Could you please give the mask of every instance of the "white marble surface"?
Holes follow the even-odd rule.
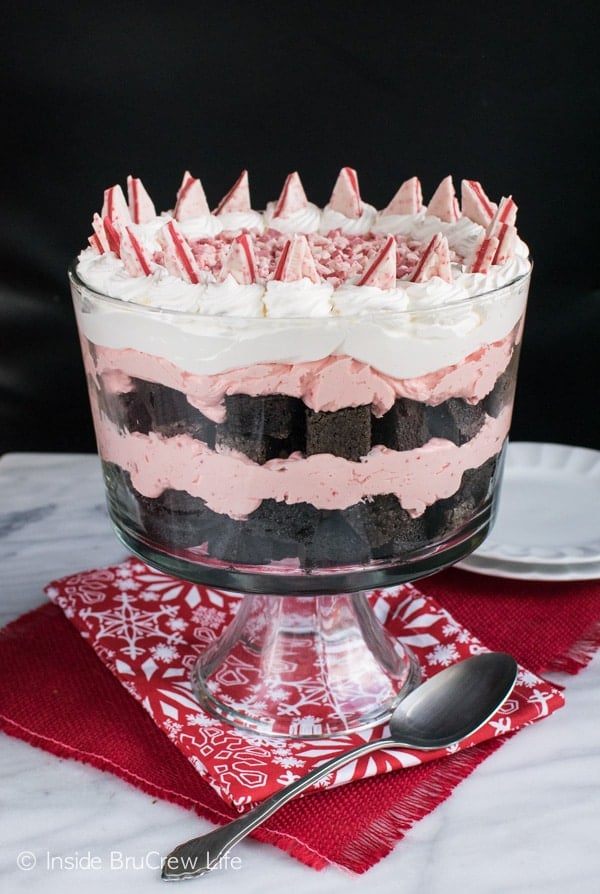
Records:
[[[185,883],[217,892],[269,892],[294,887],[305,892],[364,892],[374,890],[407,894],[453,894],[467,890],[485,894],[563,893],[596,894],[600,889],[600,657],[576,677],[556,678],[566,684],[567,706],[548,719],[521,732],[487,760],[440,807],[413,828],[392,854],[363,876],[352,876],[333,868],[317,873],[272,847],[248,839],[235,849],[240,868],[220,869],[203,879]],[[0,890],[8,892],[90,892],[110,890],[111,894],[159,891],[166,885],[159,878],[158,861],[177,843],[210,828],[210,824],[178,807],[151,799],[115,777],[69,760],[63,760],[0,733]],[[99,464],[95,456],[12,454],[0,459],[0,621],[2,625],[43,601],[42,587],[52,578],[123,559],[124,552],[111,529],[105,512]]]

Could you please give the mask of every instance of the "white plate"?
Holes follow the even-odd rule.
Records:
[[[553,565],[579,566],[586,563],[600,565],[600,451],[557,444],[529,442],[510,442],[508,448],[496,520],[490,535],[474,554],[472,558],[502,563],[530,565],[547,567]]]
[[[517,563],[484,559],[473,554],[466,559],[460,562],[455,566],[463,570],[490,576],[513,579],[545,581],[552,581],[556,582],[600,579],[600,562],[588,562],[577,564],[552,564],[544,565]]]

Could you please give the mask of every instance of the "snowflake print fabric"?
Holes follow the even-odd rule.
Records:
[[[258,737],[222,724],[201,709],[192,692],[190,676],[198,655],[226,629],[244,597],[177,580],[154,570],[134,558],[114,567],[81,573],[49,584],[46,591],[130,694],[143,705],[156,723],[225,801],[240,809],[263,799],[326,760],[387,732],[382,727],[349,735],[310,740]],[[412,584],[370,592],[369,601],[391,635],[401,638],[417,658],[424,679],[460,660],[485,650],[485,646],[454,620],[450,614]],[[494,718],[472,737],[445,751],[421,752],[400,749],[382,751],[347,765],[315,787],[329,787],[433,760],[491,738],[499,737],[548,716],[565,703],[560,691],[522,667],[510,698]]]

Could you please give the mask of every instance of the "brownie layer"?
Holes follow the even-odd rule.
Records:
[[[513,402],[516,360],[513,360],[490,394],[476,404],[470,404],[460,398],[451,398],[434,407],[406,398],[397,399],[391,409],[378,419],[368,406],[349,407],[330,412],[316,412],[305,406],[300,399],[277,394],[258,397],[238,394],[225,397],[226,415],[224,423],[215,423],[189,404],[184,394],[166,386],[137,379],[131,380],[131,391],[116,393],[96,389],[100,409],[121,430],[146,434],[152,431],[167,437],[185,433],[220,451],[233,450],[260,464],[275,458],[286,458],[297,452],[308,456],[325,453],[357,462],[377,445],[396,451],[410,450],[423,446],[433,438],[444,438],[460,446],[474,437],[481,428],[487,415],[497,416],[503,407]]]
[[[129,474],[113,463],[103,463],[109,498],[118,515],[126,513],[129,524],[134,523],[137,535],[173,549],[202,547],[207,556],[232,564],[267,565],[274,561],[296,560],[305,568],[361,564],[376,559],[393,561],[402,560],[420,548],[440,542],[458,532],[485,503],[492,491],[498,457],[493,457],[477,469],[467,470],[455,495],[448,499],[439,500],[417,518],[411,518],[393,494],[376,496],[343,510],[319,510],[307,502],[291,505],[269,499],[263,500],[260,506],[244,520],[237,520],[211,510],[202,499],[193,497],[185,492],[167,489],[157,498],[144,497],[133,488]]]

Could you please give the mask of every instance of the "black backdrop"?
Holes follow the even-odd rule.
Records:
[[[133,174],[142,178],[159,208],[170,208],[185,168],[202,179],[211,206],[216,204],[244,167],[249,169],[254,207],[276,198],[287,173],[298,169],[310,199],[323,205],[342,164],[357,168],[364,199],[381,208],[404,179],[418,174],[427,200],[445,174],[481,180],[492,198],[512,193],[519,206],[519,232],[530,245],[535,265],[512,434],[515,439],[543,440],[599,447],[600,300],[598,270],[599,65],[600,19],[597,3],[445,4],[369,3],[167,2],[93,2],[82,0],[61,13],[51,4],[14,4],[3,12],[1,213],[0,217],[0,450],[92,451],[94,444],[65,273],[68,262],[86,243],[92,212],[100,208],[104,188]]]

